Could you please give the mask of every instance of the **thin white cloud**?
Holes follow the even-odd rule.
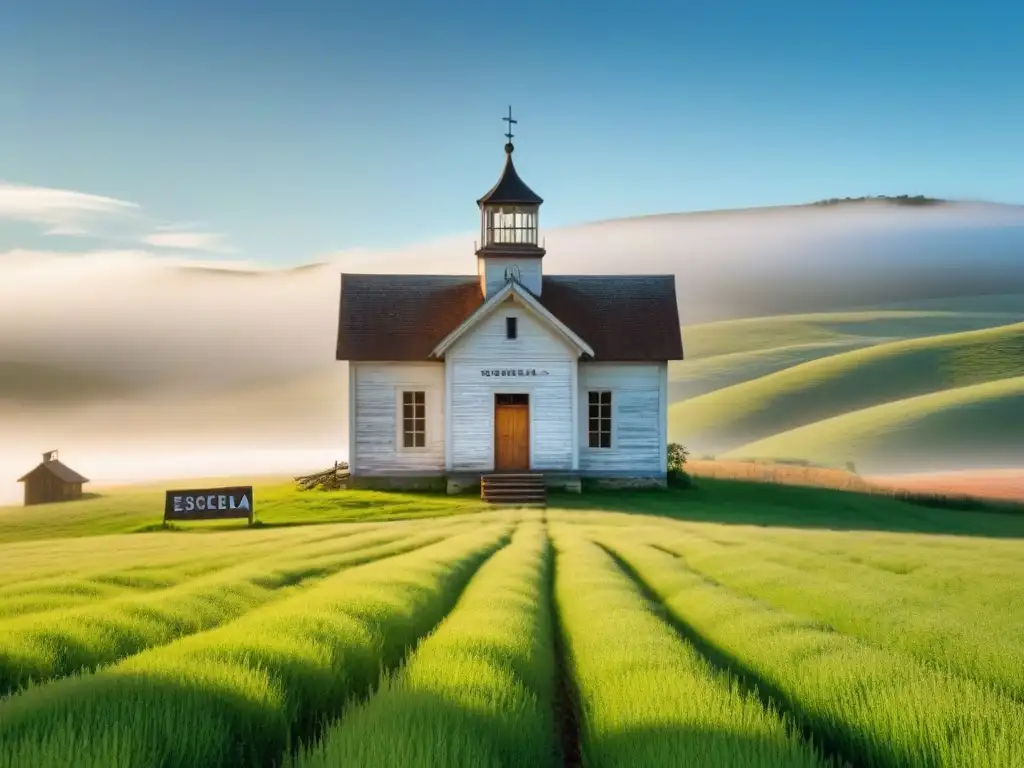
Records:
[[[191,256],[168,256],[154,251],[139,249],[111,249],[70,252],[18,248],[0,252],[0,288],[10,288],[13,296],[21,286],[15,284],[15,278],[20,279],[33,275],[53,278],[55,264],[60,263],[59,274],[73,281],[78,275],[114,272],[127,268],[136,268],[150,274],[169,268],[248,272],[259,272],[268,271],[265,265],[242,259],[204,259]],[[0,289],[0,302],[4,292]]]
[[[235,253],[234,249],[230,246],[223,234],[195,231],[160,231],[141,238],[143,243],[152,246],[162,248],[220,253]]]
[[[135,203],[104,196],[67,190],[0,182],[0,218],[36,224],[46,228],[45,233],[53,235],[79,235],[91,233],[90,224],[98,220],[122,217],[136,213],[140,207]]]
[[[39,225],[42,236],[55,236],[96,238],[125,246],[150,248],[213,254],[235,254],[236,250],[224,234],[206,231],[202,223],[162,222],[144,213],[137,203],[105,196],[70,190],[41,187],[0,181],[0,219]]]

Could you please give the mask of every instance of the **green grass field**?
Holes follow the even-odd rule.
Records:
[[[152,531],[154,489],[126,488],[103,498],[39,508],[52,523],[51,538],[42,538],[40,521],[6,512],[0,574],[0,768],[162,766],[653,766],[1017,766],[1024,760],[1024,515],[930,509],[886,498],[817,489],[704,480],[691,490],[552,495],[549,509],[493,509],[470,498],[406,494],[298,492],[280,484],[256,487],[256,506],[274,521],[252,528],[193,525]]]
[[[183,480],[184,487],[204,487],[227,486],[241,482],[252,484],[261,501],[256,517],[261,524],[275,527],[305,523],[354,522],[365,520],[394,520],[469,512],[482,508],[478,501],[461,497],[454,503],[447,500],[431,501],[434,497],[411,494],[371,492],[331,492],[295,495],[293,482],[284,478],[270,478],[259,480],[220,477]],[[145,531],[161,527],[167,482],[107,488],[71,505],[0,506],[0,543],[17,541]],[[246,521],[229,520],[194,524],[190,528],[210,531],[235,529],[246,526]]]
[[[686,361],[669,366],[670,438],[688,446],[695,454],[807,460],[824,464],[849,461],[867,462],[886,471],[899,471],[884,465],[895,457],[903,469],[933,469],[942,449],[929,441],[933,431],[909,426],[903,418],[885,424],[883,418],[900,415],[902,403],[921,396],[1024,376],[1024,295],[938,299],[908,307],[893,307],[851,312],[754,318],[683,327]],[[991,418],[974,422],[950,415],[957,424],[957,449],[986,451],[1005,463],[1008,455],[995,449],[1013,441],[1014,423]],[[891,410],[869,413],[873,423],[865,434],[850,429],[834,430],[830,420],[854,414],[891,403]],[[963,399],[931,401],[940,407],[962,408]],[[961,459],[950,466],[971,464]],[[785,455],[776,449],[784,443]]]

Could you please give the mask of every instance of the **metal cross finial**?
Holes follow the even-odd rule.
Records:
[[[513,137],[512,126],[518,122],[518,121],[512,118],[512,110],[510,105],[509,107],[508,116],[501,119],[509,124],[508,127],[508,132],[505,134],[510,144]]]

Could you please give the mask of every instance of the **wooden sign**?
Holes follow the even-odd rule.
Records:
[[[164,522],[173,520],[178,521],[247,518],[250,524],[254,521],[253,490],[251,486],[241,486],[191,490],[166,490]]]

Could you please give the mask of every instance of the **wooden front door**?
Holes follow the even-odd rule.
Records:
[[[506,404],[496,400],[495,409],[495,471],[525,471],[530,469],[529,403]]]

